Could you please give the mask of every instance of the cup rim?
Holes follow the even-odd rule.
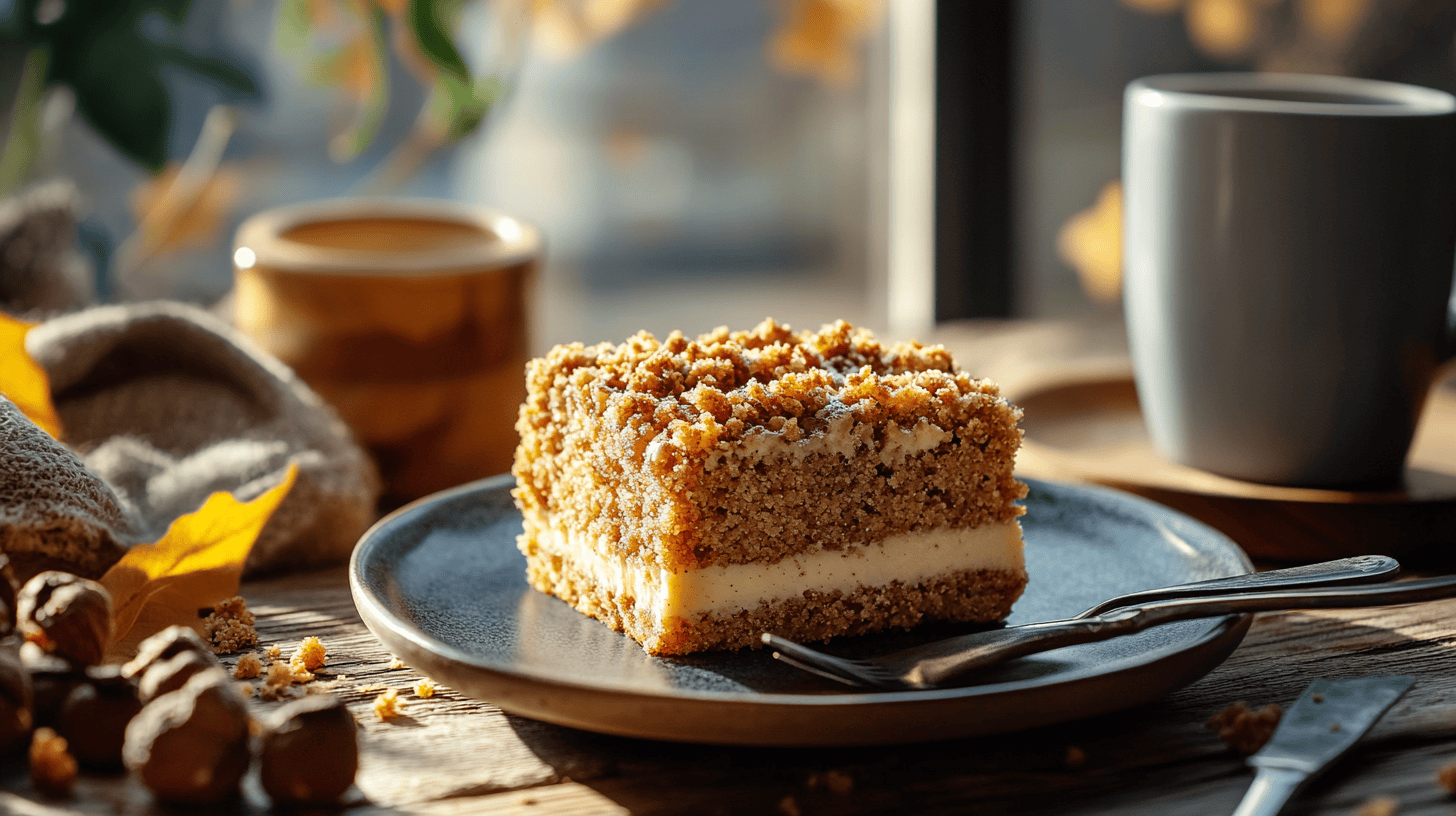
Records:
[[[233,265],[240,270],[260,266],[290,271],[343,276],[399,276],[418,277],[472,270],[490,270],[519,265],[539,256],[544,242],[538,229],[514,216],[486,207],[448,199],[371,197],[347,197],[303,202],[268,209],[247,218],[237,229],[233,249]],[[332,248],[294,241],[284,237],[288,231],[303,224],[358,219],[400,218],[441,220],[477,227],[486,231],[494,239],[443,249],[393,253]],[[251,251],[252,259],[239,258],[242,250]]]
[[[1167,107],[1235,112],[1372,117],[1401,117],[1446,115],[1456,112],[1456,98],[1446,92],[1426,87],[1381,80],[1326,75],[1258,72],[1210,72],[1157,75],[1135,79],[1126,86],[1126,103],[1150,107]],[[1261,91],[1279,91],[1341,94],[1376,98],[1383,101],[1373,103],[1267,99],[1228,95]]]

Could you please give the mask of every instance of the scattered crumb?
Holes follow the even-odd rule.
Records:
[[[54,798],[65,798],[70,796],[77,776],[78,764],[69,751],[67,741],[48,726],[34,730],[29,755],[29,770],[34,787],[44,795]]]
[[[1437,773],[1437,781],[1450,795],[1456,795],[1456,762],[1451,762],[1442,766]]]
[[[794,797],[791,795],[783,797],[778,803],[777,806],[778,811],[785,816],[801,816],[801,811]]]
[[[290,663],[307,672],[313,672],[325,665],[327,652],[319,638],[310,636],[303,639],[298,647],[290,658]]]
[[[280,662],[272,662],[269,667],[265,679],[265,684],[269,686],[286,686],[292,684],[293,680],[293,672],[290,665]]]
[[[833,793],[837,795],[848,795],[853,789],[854,781],[852,776],[835,770],[828,770],[823,776],[823,781],[826,787]]]
[[[1086,758],[1085,752],[1080,748],[1076,746],[1068,746],[1066,750],[1064,763],[1065,762],[1066,767],[1074,769],[1082,767],[1085,762]]]
[[[235,685],[239,692],[245,699],[253,696],[255,692],[255,688],[251,683],[245,682],[238,682]]]
[[[520,800],[520,804],[527,806],[535,805],[537,802],[537,800],[531,797],[524,797]]]
[[[1356,816],[1396,816],[1399,809],[1399,800],[1390,796],[1377,796],[1369,799],[1364,802],[1356,813]]]
[[[299,664],[292,662],[287,663],[280,661],[269,664],[265,679],[265,683],[270,686],[286,687],[295,683],[306,683],[314,679],[314,675],[303,669]]]
[[[1342,725],[1338,722],[1332,722],[1329,727],[1329,729],[1332,733],[1341,731]]]
[[[405,663],[400,658],[392,656],[387,668],[390,669],[399,669],[406,668]]]
[[[270,702],[274,702],[295,699],[299,696],[295,692],[295,687],[284,685],[271,685],[266,683],[258,689],[258,695],[259,699]]]
[[[414,690],[417,697],[422,698],[430,698],[435,694],[436,687],[432,680],[428,678],[422,678],[415,686]]]
[[[1311,697],[1312,702],[1318,704],[1324,702],[1324,695],[1319,693],[1314,693]]]
[[[1209,719],[1206,724],[1209,730],[1216,731],[1220,739],[1240,754],[1249,755],[1257,752],[1271,737],[1279,722],[1282,712],[1278,704],[1269,704],[1258,710],[1252,710],[1244,702],[1236,702]]]
[[[265,649],[265,654],[271,662],[280,661],[282,652],[280,644],[272,644]]]
[[[259,643],[253,613],[247,610],[245,600],[240,596],[235,596],[215,606],[212,612],[203,620],[203,626],[215,653],[222,654],[232,653]]]
[[[262,663],[256,654],[249,652],[240,656],[235,664],[232,675],[234,679],[246,679],[259,677],[262,672]]]
[[[333,676],[326,680],[316,680],[307,684],[304,688],[306,694],[321,694],[330,693],[338,689],[344,682],[349,680],[348,676],[341,675]]]
[[[853,777],[848,774],[835,770],[830,770],[820,774],[811,774],[806,781],[806,787],[812,790],[823,787],[838,795],[845,795],[851,792],[853,788]]]
[[[388,687],[382,683],[372,683],[370,684],[360,685],[355,687],[355,693],[368,694],[383,690]]]
[[[397,691],[391,688],[386,690],[376,697],[373,706],[374,714],[382,721],[387,721],[402,715],[403,703],[399,700]]]

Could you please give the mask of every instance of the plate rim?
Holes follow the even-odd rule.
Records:
[[[482,494],[514,485],[511,474],[500,474],[435,493],[405,505],[380,519],[363,534],[349,559],[349,584],[355,604],[370,631],[392,648],[404,642],[478,672],[510,681],[524,680],[569,692],[621,696],[654,701],[666,700],[719,705],[744,705],[822,709],[920,703],[933,704],[1078,683],[1143,669],[1188,653],[1214,647],[1219,641],[1232,640],[1220,662],[1239,645],[1253,615],[1227,615],[1190,641],[1163,645],[1132,658],[1130,664],[1109,672],[1096,667],[1082,667],[1071,672],[985,685],[911,691],[841,692],[808,695],[750,691],[680,690],[665,692],[609,682],[588,683],[480,659],[430,635],[394,614],[366,585],[363,572],[385,541],[385,533],[436,505],[470,494]],[[1246,571],[1254,570],[1246,553],[1231,538],[1198,520],[1150,500],[1105,486],[1074,484],[1019,476],[1034,489],[1039,485],[1091,495],[1102,501],[1132,507],[1141,515],[1160,516],[1193,526],[1203,535],[1224,545]]]

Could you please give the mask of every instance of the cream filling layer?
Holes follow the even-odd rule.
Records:
[[[559,556],[593,581],[599,590],[607,590],[624,599],[630,598],[638,611],[659,618],[756,608],[759,604],[801,595],[805,590],[849,592],[861,586],[882,586],[897,580],[913,585],[959,571],[981,569],[1024,571],[1023,544],[1019,522],[1014,520],[967,529],[943,529],[892,536],[878,543],[841,551],[824,550],[789,557],[773,564],[732,564],[676,573],[628,557],[609,556],[587,534],[548,523],[537,539],[541,557]]]

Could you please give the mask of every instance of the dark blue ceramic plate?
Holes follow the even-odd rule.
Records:
[[[1252,618],[1235,616],[1165,625],[1134,636],[1059,650],[1013,662],[962,687],[906,692],[860,692],[777,663],[766,650],[708,653],[679,658],[651,658],[633,641],[526,585],[524,561],[514,543],[523,523],[509,493],[514,481],[503,475],[436,494],[387,516],[363,536],[350,565],[351,588],[362,619],[386,647],[414,668],[458,690],[523,716],[605,733],[680,741],[758,745],[870,744],[930,740],[1005,732],[1099,714],[1147,703],[1206,674],[1234,651]],[[1252,566],[1237,546],[1219,532],[1160,505],[1113,490],[1033,481],[1023,520],[1030,583],[1009,621],[1016,624],[1070,617],[1105,599],[1132,591],[1250,572]],[[845,656],[869,656],[968,631],[970,627],[937,625],[906,632],[833,640],[823,648]]]

